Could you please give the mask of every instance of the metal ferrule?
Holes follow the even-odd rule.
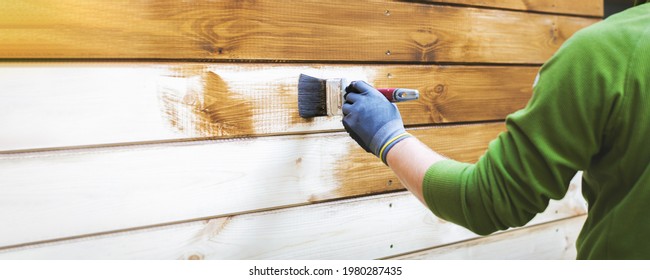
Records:
[[[419,98],[419,92],[418,90],[410,89],[397,88],[393,93],[393,102],[401,102],[420,99]]]
[[[342,106],[344,102],[345,87],[347,84],[347,79],[326,79],[326,92],[327,114],[329,116],[333,116],[342,115]]]

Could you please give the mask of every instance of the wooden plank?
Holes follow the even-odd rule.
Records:
[[[600,0],[583,0],[579,1],[565,0],[536,0],[532,1],[528,0],[425,0],[426,2],[435,3],[441,3],[467,5],[483,7],[503,8],[517,10],[543,12],[551,13],[568,14],[598,17],[602,17],[604,13],[604,1]]]
[[[415,252],[395,257],[392,259],[575,259],[577,255],[575,242],[586,217],[582,215],[577,217],[530,228],[524,228],[458,243]],[[580,193],[582,182],[582,171],[580,171],[570,180],[569,192],[576,191]]]
[[[209,217],[310,203],[326,200],[398,190],[403,188],[390,170],[377,159],[360,148],[346,133],[337,133],[184,143],[0,155],[0,237],[0,247],[43,240]],[[502,123],[491,123],[411,130],[414,135],[450,158],[471,162],[477,160],[487,147],[489,141],[505,128]]]
[[[0,251],[0,259],[373,259],[456,242],[476,237],[476,235],[461,227],[438,219],[413,196],[408,193],[399,193],[316,205],[187,223],[36,245]],[[530,225],[569,217],[585,213],[584,203],[579,193],[574,190],[563,201],[553,201],[545,212],[535,218]]]
[[[118,0],[106,5],[104,1],[96,0],[85,1],[11,0],[0,3],[0,58],[138,58],[303,61],[363,61],[430,62],[539,63],[546,61],[564,41],[576,31],[598,21],[597,19],[535,14],[499,10],[452,7],[378,0],[352,1],[339,0],[325,1],[217,1],[205,0],[183,1],[140,1]]]
[[[430,260],[439,259],[443,260],[456,259],[478,259],[482,260],[489,259],[575,259],[577,255],[575,243],[586,218],[586,214],[577,217],[536,226],[506,232],[451,245],[401,256],[393,259],[412,260]]]
[[[226,138],[240,136],[342,130],[341,117],[304,119],[299,117],[297,107],[297,83],[300,72],[319,77],[342,77],[366,80],[378,86],[399,86],[419,89],[423,95],[420,101],[398,104],[407,125],[480,121],[504,119],[506,115],[525,106],[530,96],[537,67],[428,66],[418,65],[367,65],[361,66],[339,65],[207,64],[57,63],[0,63],[0,87],[2,91],[0,106],[0,151],[122,143],[203,138],[207,137]]]

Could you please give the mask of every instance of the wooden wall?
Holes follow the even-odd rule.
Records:
[[[603,1],[543,0],[356,1],[136,1],[12,0],[0,2],[0,259],[78,259],[278,259],[485,258],[574,258],[573,243],[587,210],[576,185],[562,201],[555,201],[526,227],[481,238],[460,227],[438,219],[405,190],[386,166],[357,146],[342,128],[340,117],[300,118],[297,111],[297,80],[300,73],[326,78],[364,79],[375,85],[417,88],[423,94],[419,101],[398,105],[409,131],[446,156],[469,163],[478,160],[490,141],[504,130],[503,118],[526,105],[538,67],[573,33],[600,20]],[[542,240],[543,251],[531,244]]]

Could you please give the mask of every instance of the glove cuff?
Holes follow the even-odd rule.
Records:
[[[412,137],[412,135],[406,132],[404,132],[388,140],[381,148],[379,152],[378,156],[382,161],[384,164],[388,166],[386,159],[386,155],[387,155],[389,150],[396,144],[404,139]]]
[[[402,123],[401,119],[396,119],[387,123],[378,130],[370,142],[369,147],[373,154],[380,158],[387,166],[385,156],[392,147],[395,144],[403,139],[412,136],[406,132]]]

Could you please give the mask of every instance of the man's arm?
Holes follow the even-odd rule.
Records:
[[[600,30],[576,33],[542,69],[532,98],[525,108],[506,118],[506,130],[490,143],[487,152],[473,165],[443,158],[406,133],[398,111],[375,90],[365,83],[352,83],[357,93],[348,94],[344,108],[343,124],[352,137],[363,147],[379,157],[392,168],[406,187],[431,209],[438,217],[463,226],[476,233],[486,234],[516,226],[522,226],[547,207],[550,199],[561,199],[565,194],[570,180],[577,170],[587,170],[592,159],[597,156],[612,131],[620,105],[618,91],[624,73],[626,57],[615,56],[617,45],[601,38]]]
[[[404,186],[411,192],[425,205],[427,205],[423,195],[423,180],[428,168],[435,163],[447,159],[432,150],[416,138],[412,137],[399,142],[394,145],[387,157],[387,164],[398,177]]]

